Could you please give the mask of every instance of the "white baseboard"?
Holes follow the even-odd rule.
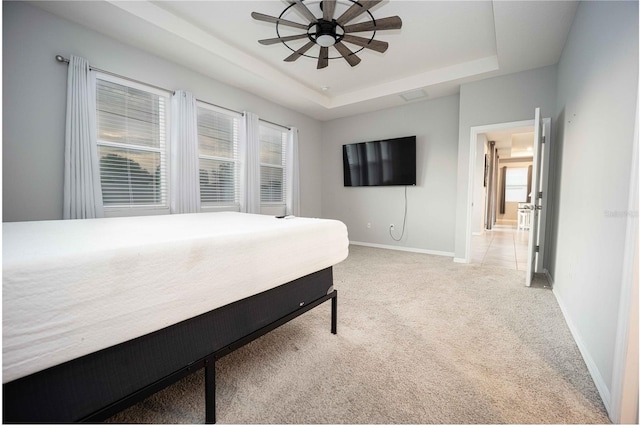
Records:
[[[567,312],[566,307],[554,287],[553,293],[558,303],[565,320],[574,339],[578,347],[596,387],[599,392],[604,405],[608,413],[611,414],[611,393],[604,380],[603,377],[585,345],[575,326]]]
[[[546,279],[550,287],[553,288],[554,284],[554,282],[553,278],[547,268],[543,268],[543,272],[542,272]]]
[[[465,258],[455,258],[454,256],[453,262],[458,263],[468,264],[468,260]]]
[[[430,250],[415,248],[388,245],[371,243],[360,242],[356,241],[350,241],[350,245],[354,245],[372,247],[386,249],[402,251],[418,253],[441,256],[450,257],[454,256],[454,252],[447,252],[434,250]]]

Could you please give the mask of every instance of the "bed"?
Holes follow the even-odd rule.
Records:
[[[332,308],[331,331],[336,332],[337,291],[333,289],[332,267],[348,256],[347,228],[340,221],[294,217],[282,218],[261,215],[227,212],[102,219],[3,223],[3,422],[46,422],[101,421],[200,368],[205,368],[206,422],[215,422],[215,360],[320,304],[330,300]]]

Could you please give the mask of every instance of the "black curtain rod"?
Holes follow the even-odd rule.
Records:
[[[131,81],[136,83],[144,85],[160,90],[167,92],[174,93],[175,91],[143,82],[124,76],[115,73],[100,69],[96,67],[90,65],[89,68],[94,71],[110,75],[116,77]],[[70,60],[60,55],[56,55],[55,59],[59,62],[63,62],[69,64]]]
[[[90,69],[94,71],[110,75],[116,77],[131,81],[136,83],[148,86],[160,90],[174,94],[175,92],[174,90],[168,89],[150,84],[145,82],[140,81],[95,67],[90,65]],[[205,104],[209,105],[239,114],[244,116],[244,113],[208,102],[202,100],[196,99],[196,100]],[[69,59],[64,57],[60,55],[56,55],[56,61],[63,63],[69,63]],[[292,128],[285,126],[263,119],[260,119],[261,121],[277,126],[290,130]]]
[[[288,130],[291,130],[291,128],[286,126],[275,123],[264,119],[259,118],[259,121],[265,122],[279,127],[284,128]]]

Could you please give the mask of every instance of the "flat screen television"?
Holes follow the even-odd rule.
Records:
[[[344,186],[352,187],[359,186],[383,186],[406,185],[416,185],[416,135],[407,137],[397,138],[375,141],[349,144],[343,145],[343,156]]]

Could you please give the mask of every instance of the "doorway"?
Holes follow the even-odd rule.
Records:
[[[473,188],[472,233],[470,251],[470,263],[526,271],[530,216],[528,211],[520,208],[531,201],[531,171],[533,159],[533,150],[534,128],[532,122],[530,125],[514,126],[493,129],[477,134],[475,168]]]
[[[534,120],[529,120],[472,127],[470,132],[469,161],[469,189],[468,198],[470,208],[467,213],[467,227],[465,257],[466,263],[475,262],[481,257],[484,264],[491,262],[515,269],[523,269],[528,264],[528,273],[544,273],[544,243],[548,194],[548,162],[550,151],[550,128],[551,122],[549,118],[541,119],[537,108]],[[511,150],[515,154],[528,146],[514,141],[524,137],[516,134],[528,134],[532,129],[534,133],[534,146],[531,151],[536,153],[533,159],[540,159],[540,165],[534,166],[534,177],[540,177],[533,185],[537,191],[531,191],[528,195],[528,208],[534,211],[532,217],[541,219],[533,228],[520,227],[519,201],[500,195],[506,194],[506,187],[500,190],[499,186],[506,183],[506,171],[510,162],[513,170],[526,157],[521,153],[516,156],[511,156]],[[507,247],[513,248],[508,261],[499,259],[506,259]],[[495,145],[501,138],[512,142]],[[509,215],[507,207],[507,201],[512,202]],[[522,247],[529,245],[528,252],[523,253]],[[521,181],[512,184],[523,186]],[[472,252],[472,238],[475,244]],[[499,164],[502,157],[503,165]]]

